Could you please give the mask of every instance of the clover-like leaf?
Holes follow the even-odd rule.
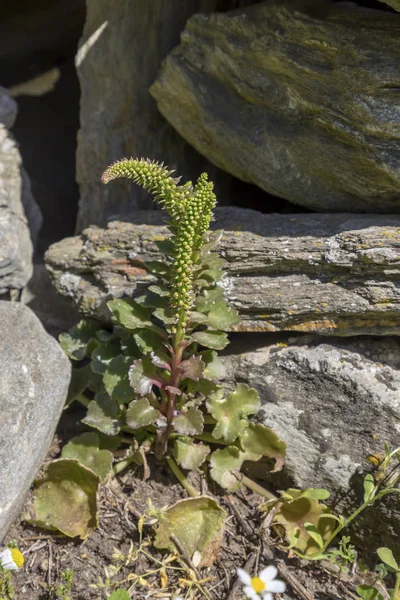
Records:
[[[182,411],[182,412],[173,418],[172,424],[175,431],[180,434],[193,436],[194,435],[199,435],[203,432],[204,426],[204,420],[203,413],[199,409],[195,408],[189,408],[186,412]]]
[[[216,350],[222,350],[228,345],[229,341],[226,333],[220,331],[208,330],[203,331],[197,331],[193,332],[192,337],[194,341],[207,348],[210,348]]]
[[[183,379],[188,378],[197,381],[202,377],[205,368],[205,364],[202,360],[201,356],[196,356],[194,355],[188,359],[182,361],[180,365],[181,378]]]
[[[310,557],[320,551],[320,540],[326,541],[335,528],[336,524],[336,520],[328,511],[326,505],[322,504],[316,499],[302,496],[302,491],[294,489],[287,489],[276,502],[270,502],[266,504],[267,510],[276,509],[272,522],[273,528],[292,545],[293,548]],[[315,538],[317,533],[320,537],[317,543]],[[310,536],[311,524],[314,528]],[[295,543],[293,544],[294,533],[296,536]]]
[[[47,467],[43,478],[35,481],[34,504],[34,523],[42,528],[59,531],[70,538],[78,536],[82,539],[86,539],[91,532],[97,527],[97,514],[96,495],[100,478],[92,470],[85,467],[76,460],[67,458],[61,458],[50,463]]]
[[[192,557],[195,552],[200,553],[202,558],[198,566],[203,567],[211,566],[217,558],[222,540],[227,513],[218,504],[214,499],[206,496],[199,497],[182,500],[162,512],[160,516],[154,544],[156,548],[165,549],[174,553],[178,550],[170,536],[175,536],[188,555]]]
[[[103,374],[113,358],[120,354],[119,344],[111,343],[106,344],[99,344],[93,351],[91,355],[91,365],[92,371],[96,373]]]
[[[95,336],[97,331],[101,326],[99,322],[91,320],[82,320],[67,332],[60,334],[59,339],[60,344],[65,353],[73,360],[81,360],[91,353],[97,345],[98,343]]]
[[[207,322],[208,326],[212,328],[224,330],[228,330],[234,325],[240,322],[240,318],[236,310],[228,306],[226,302],[221,302],[221,301],[217,303],[207,315]]]
[[[274,472],[281,470],[284,464],[286,452],[286,444],[270,429],[261,424],[249,424],[249,426],[242,431],[240,435],[240,442],[243,450],[251,454],[268,457],[276,460]]]
[[[225,366],[215,350],[205,350],[199,354],[206,365],[203,376],[208,379],[215,380],[221,379],[225,376],[226,372]]]
[[[240,488],[242,484],[242,476],[240,470],[246,456],[236,446],[229,446],[225,448],[216,450],[211,454],[210,461],[210,475],[219,485],[230,492],[233,492]]]
[[[91,469],[100,479],[104,481],[111,469],[113,458],[112,453],[108,450],[100,450],[100,443],[98,434],[94,432],[87,432],[71,439],[63,448],[62,453],[62,457],[75,459],[85,466]]]
[[[199,443],[195,443],[189,438],[185,438],[183,439],[176,439],[174,444],[173,453],[177,463],[183,468],[187,470],[192,470],[202,465],[210,452],[210,448],[201,442]]]
[[[397,572],[400,572],[400,567],[395,559],[393,555],[393,553],[389,548],[385,547],[382,547],[377,550],[377,553],[379,557],[384,564],[391,569],[392,569]]]
[[[126,421],[128,426],[133,429],[137,429],[148,426],[156,422],[161,417],[161,413],[152,406],[147,398],[143,397],[143,398],[138,399],[131,402],[126,412]]]
[[[123,327],[129,331],[133,331],[137,329],[152,325],[150,317],[150,312],[145,308],[130,298],[120,299],[119,297],[108,302],[107,305],[111,312],[114,320]]]
[[[119,355],[111,360],[105,371],[103,378],[103,382],[107,393],[119,402],[126,403],[132,400],[133,396],[133,393],[128,374],[132,361],[130,357]]]
[[[260,399],[257,391],[245,384],[239,384],[236,390],[225,397],[222,390],[220,390],[210,398],[206,405],[208,409],[217,422],[212,434],[215,439],[222,439],[228,443],[232,443],[238,436],[248,425],[248,421],[247,416],[258,412],[260,405]]]
[[[103,391],[96,394],[95,399],[90,402],[88,406],[88,410],[86,416],[82,421],[84,423],[94,428],[107,435],[115,435],[119,433],[122,425],[120,418],[120,411],[117,402]]]
[[[130,385],[136,393],[141,396],[145,396],[151,392],[153,385],[159,387],[163,387],[167,382],[162,376],[157,373],[155,368],[148,357],[134,361],[129,370],[129,377]]]

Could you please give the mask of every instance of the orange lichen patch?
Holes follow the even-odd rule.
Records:
[[[132,277],[136,277],[139,276],[141,277],[149,275],[147,269],[135,266],[133,266],[129,259],[123,258],[118,259],[114,259],[111,263],[112,267],[117,267],[115,270],[122,272]]]

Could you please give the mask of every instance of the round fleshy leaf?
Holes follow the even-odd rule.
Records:
[[[99,436],[94,432],[87,432],[71,439],[62,449],[62,458],[70,458],[78,460],[81,464],[90,469],[104,481],[111,470],[113,459],[112,453],[108,450],[100,450],[100,445]]]
[[[96,497],[99,481],[98,476],[89,469],[80,464],[78,460],[63,458],[50,463],[47,467],[43,478],[35,482],[34,502],[35,524],[46,529],[57,530],[69,537],[79,537],[84,540],[97,526],[97,512]]]
[[[122,425],[120,418],[120,411],[116,401],[107,394],[103,392],[99,392],[96,396],[94,400],[89,403],[86,417],[81,421],[84,423],[94,428],[107,435],[115,435],[119,433]]]
[[[94,350],[91,355],[91,365],[92,371],[96,373],[103,374],[113,358],[120,354],[120,349],[119,344],[111,343],[107,344],[99,344]]]
[[[141,396],[145,396],[151,392],[153,385],[160,387],[164,387],[167,382],[162,376],[157,373],[155,367],[149,358],[145,357],[145,358],[134,361],[129,370],[129,377],[130,385],[136,393]]]
[[[130,383],[128,374],[132,361],[131,357],[120,355],[111,360],[104,373],[103,378],[103,383],[108,394],[118,402],[126,403],[133,399],[133,392]]]
[[[207,348],[210,348],[216,350],[222,350],[228,345],[229,341],[226,333],[219,331],[215,331],[208,330],[204,331],[197,331],[192,334],[192,337],[194,341]]]
[[[195,408],[189,408],[187,411],[175,416],[172,422],[173,427],[176,432],[183,435],[199,435],[203,432],[204,426],[204,420],[203,413],[199,409]]]
[[[206,366],[204,372],[203,376],[208,379],[215,380],[221,379],[225,376],[226,372],[225,366],[222,361],[219,357],[216,351],[212,350],[206,350],[199,353]]]
[[[187,360],[183,360],[180,365],[180,370],[182,379],[188,378],[197,381],[202,377],[205,368],[205,364],[202,360],[201,356],[196,356],[194,355]]]
[[[225,397],[223,391],[220,390],[210,398],[206,405],[208,409],[217,422],[212,434],[215,439],[222,439],[228,443],[232,443],[238,436],[248,425],[248,415],[257,413],[260,407],[260,399],[257,391],[245,384],[239,384],[236,390]]]
[[[161,413],[153,407],[151,405],[148,399],[144,397],[131,402],[126,412],[126,422],[128,426],[133,429],[137,429],[148,426],[156,422],[161,417]]]
[[[233,492],[240,488],[242,484],[242,476],[240,472],[240,469],[245,459],[245,454],[241,452],[237,447],[231,446],[225,447],[227,448],[215,450],[212,454],[210,460],[210,475],[219,485],[230,492]]]
[[[275,460],[275,467],[274,471],[280,471],[284,464],[286,452],[286,444],[270,429],[261,424],[249,424],[249,426],[240,433],[240,440],[243,450],[251,454],[258,455],[259,457],[264,456]]]
[[[149,311],[130,298],[121,299],[117,298],[108,302],[107,305],[110,310],[115,321],[127,330],[132,331],[145,326],[151,326],[152,324]]]
[[[232,326],[240,322],[240,318],[236,310],[228,306],[226,302],[218,302],[213,308],[207,315],[207,322],[208,326],[217,329],[225,330],[229,330]]]
[[[65,353],[73,360],[81,360],[91,353],[97,345],[96,334],[97,330],[101,329],[100,323],[96,321],[86,320],[82,320],[67,332],[60,334],[59,339],[60,344]]]
[[[192,470],[197,468],[203,464],[210,451],[209,447],[201,442],[196,444],[191,440],[176,439],[174,445],[173,452],[176,462],[183,468],[187,470]]]
[[[171,535],[176,537],[189,556],[193,556],[195,552],[199,552],[202,557],[199,567],[207,567],[212,565],[217,558],[222,539],[227,512],[222,509],[214,499],[206,496],[186,499],[178,502],[161,513],[154,543],[155,547],[175,553],[177,548],[171,539]]]

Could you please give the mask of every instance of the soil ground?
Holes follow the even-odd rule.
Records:
[[[120,587],[128,589],[133,600],[173,598],[176,593],[188,600],[243,600],[244,596],[236,575],[236,567],[243,567],[253,575],[269,564],[275,564],[279,570],[279,577],[287,583],[287,593],[276,596],[276,600],[357,600],[356,587],[361,581],[357,573],[341,573],[328,564],[307,563],[289,555],[278,548],[263,520],[266,516],[257,509],[263,498],[244,489],[233,495],[222,494],[212,484],[202,492],[215,497],[229,514],[222,546],[217,561],[209,568],[197,570],[188,558],[176,553],[176,558],[169,563],[170,555],[154,548],[151,543],[153,529],[151,524],[144,526],[143,537],[146,542],[139,551],[138,520],[147,511],[149,499],[158,508],[166,507],[185,497],[186,493],[168,470],[153,464],[150,480],[142,481],[141,470],[128,470],[101,487],[98,500],[99,514],[99,528],[84,541],[74,540],[30,526],[22,515],[9,532],[6,541],[15,540],[25,557],[25,566],[12,576],[16,600],[104,600],[114,590]],[[65,413],[45,463],[59,456],[62,445],[77,432],[73,425],[79,429],[79,421]],[[63,596],[57,589],[63,582],[62,573],[68,570],[74,572],[71,590]],[[26,508],[32,501],[29,497]]]

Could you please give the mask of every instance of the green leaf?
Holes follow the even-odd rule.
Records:
[[[103,378],[103,383],[108,394],[118,402],[127,403],[131,401],[134,395],[130,384],[129,375],[129,370],[132,364],[132,360],[130,357],[119,355],[111,360],[105,371]]]
[[[205,364],[202,360],[201,356],[197,356],[193,355],[193,356],[186,360],[182,361],[179,367],[181,374],[182,379],[188,378],[197,381],[202,377],[205,368]]]
[[[363,584],[365,585],[361,585],[356,588],[357,594],[364,600],[384,600],[384,598],[383,597],[375,587],[367,585]]]
[[[229,341],[226,333],[219,331],[215,331],[207,330],[205,331],[197,331],[192,334],[193,340],[205,347],[210,348],[216,350],[222,350],[228,345]]]
[[[129,370],[129,377],[130,385],[136,393],[141,396],[145,396],[151,392],[153,385],[160,387],[164,386],[167,382],[162,376],[157,373],[154,366],[149,358],[146,357],[142,359],[134,361]]]
[[[35,524],[46,529],[57,530],[69,537],[74,537],[78,536],[82,539],[86,539],[91,532],[97,527],[97,512],[96,497],[99,481],[98,476],[89,469],[80,464],[77,460],[65,458],[51,462],[47,467],[43,478],[35,482],[34,502]]]
[[[121,299],[117,298],[108,302],[107,305],[111,312],[114,320],[126,329],[132,331],[145,326],[151,326],[152,324],[149,311],[130,298]]]
[[[364,502],[366,502],[372,498],[373,497],[373,493],[375,489],[375,483],[374,478],[372,474],[367,474],[364,479]]]
[[[176,252],[175,251],[175,246],[173,240],[169,238],[168,238],[164,240],[158,240],[154,242],[155,244],[162,253],[163,254],[169,256],[174,256]]]
[[[207,315],[207,322],[208,326],[212,328],[224,330],[228,330],[234,325],[240,322],[240,318],[236,310],[228,306],[226,302],[218,302],[213,308]]]
[[[160,350],[165,340],[158,332],[151,329],[143,329],[135,332],[134,337],[136,343],[143,354],[148,355],[152,352],[156,352]]]
[[[230,492],[233,492],[240,488],[242,484],[242,474],[240,473],[240,469],[246,457],[247,456],[234,446],[229,446],[225,448],[216,450],[211,454],[210,463],[211,468],[210,473],[211,477],[222,487]]]
[[[325,499],[329,498],[330,494],[327,490],[320,488],[307,488],[301,492],[301,497],[320,500],[325,500]]]
[[[161,513],[154,543],[156,548],[163,549],[176,553],[177,549],[170,536],[174,535],[191,558],[196,551],[201,554],[200,568],[211,566],[217,558],[223,535],[225,521],[227,516],[226,511],[222,509],[214,499],[205,496],[181,500]]]
[[[168,295],[164,295],[162,296],[157,293],[153,292],[149,290],[146,290],[145,294],[136,298],[136,302],[142,306],[146,308],[167,308],[169,303]]]
[[[196,298],[194,309],[202,313],[207,313],[211,311],[218,303],[225,300],[224,292],[221,287],[216,286],[216,287],[210,290],[205,290],[202,295]]]
[[[175,416],[172,422],[175,431],[183,435],[199,435],[203,432],[204,426],[204,418],[202,413],[199,409],[195,408],[190,408],[184,412],[182,411],[179,415]]]
[[[170,293],[168,286],[160,285],[150,285],[148,289],[149,291],[162,297],[169,297]]]
[[[120,350],[119,345],[110,343],[108,344],[99,344],[94,350],[91,355],[91,365],[92,371],[96,373],[103,374],[113,358],[120,354]]]
[[[156,275],[157,276],[168,277],[170,273],[171,267],[167,263],[160,261],[155,260],[153,261],[145,261],[144,265],[147,270],[151,273]]]
[[[388,567],[392,569],[397,572],[399,572],[400,568],[397,562],[394,557],[392,552],[389,548],[385,547],[382,547],[377,550],[377,553],[382,562]]]
[[[156,422],[161,417],[161,413],[153,407],[151,405],[148,399],[143,397],[130,403],[126,413],[126,421],[128,426],[133,429],[137,429],[148,426]]]
[[[176,439],[174,444],[173,453],[177,463],[183,468],[187,470],[192,470],[197,468],[203,464],[210,451],[209,447],[201,442],[195,444],[191,439]]]
[[[311,523],[305,523],[304,526],[305,529],[310,536],[318,545],[320,549],[322,549],[324,544],[324,542],[320,533],[315,525]]]
[[[88,386],[90,378],[92,372],[91,369],[90,364],[89,364],[82,368],[73,368],[67,396],[66,406],[68,406],[81,394],[85,391]]]
[[[205,350],[199,353],[206,366],[204,372],[204,377],[213,380],[218,380],[223,378],[226,374],[226,370],[224,365],[222,361],[219,357],[216,351],[212,350]]]
[[[230,393],[225,399],[223,396],[224,392],[220,390],[207,401],[207,408],[217,422],[212,434],[215,439],[222,439],[228,443],[232,443],[238,436],[248,425],[247,415],[257,413],[260,407],[260,399],[257,391],[245,384],[239,384],[235,392]]]
[[[240,440],[243,450],[251,454],[258,455],[260,459],[262,455],[276,460],[275,465],[274,472],[281,470],[284,464],[286,452],[286,444],[270,429],[261,424],[249,424],[249,426],[240,433]]]
[[[171,316],[169,308],[158,308],[153,311],[153,315],[163,323],[166,325],[170,325],[174,323],[175,321],[175,317]]]
[[[59,339],[60,344],[65,353],[73,360],[81,360],[91,353],[98,343],[96,339],[95,340],[96,331],[101,328],[101,324],[99,322],[91,320],[82,320],[66,333],[60,334]]]
[[[94,401],[89,402],[87,416],[81,421],[84,423],[94,428],[107,435],[115,435],[119,433],[122,425],[120,418],[120,412],[116,401],[107,394],[103,392],[99,392],[96,396]]]
[[[112,596],[108,596],[107,600],[130,600],[130,596],[128,592],[124,589],[119,589],[114,591],[111,595]]]
[[[73,438],[63,447],[61,456],[64,458],[70,458],[78,460],[82,464],[90,469],[104,481],[111,469],[113,460],[113,454],[108,450],[99,450],[99,435],[94,432],[88,432]]]
[[[314,498],[304,497],[302,490],[289,489],[282,493],[280,498],[274,502],[268,502],[265,506],[268,511],[273,510],[272,526],[281,537],[285,538],[289,545],[309,558],[313,558],[316,553],[320,553],[320,539],[317,544],[315,537],[318,533],[324,542],[327,540],[336,527],[336,519],[329,514],[328,509],[324,504],[320,504],[318,500]],[[293,546],[293,538],[294,534],[298,529],[299,533],[296,533],[297,539]],[[312,530],[313,536],[309,532],[311,524],[316,528]]]

